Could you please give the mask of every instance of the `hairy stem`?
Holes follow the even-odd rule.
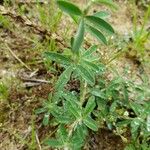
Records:
[[[86,94],[87,82],[85,81],[81,81],[80,95],[80,99],[81,105],[82,106],[83,102],[84,104]]]

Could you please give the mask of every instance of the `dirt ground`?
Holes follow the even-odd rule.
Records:
[[[8,17],[11,21],[13,30],[7,29],[0,27],[0,81],[7,85],[8,92],[5,100],[0,102],[0,150],[30,150],[35,141],[38,146],[34,149],[41,149],[40,146],[41,146],[45,136],[53,136],[55,129],[41,125],[42,119],[42,115],[36,116],[35,117],[34,110],[40,107],[44,101],[48,98],[48,94],[54,89],[50,81],[54,75],[48,71],[43,61],[42,54],[42,48],[44,47],[39,47],[37,43],[31,41],[34,38],[39,40],[37,41],[42,41],[43,36],[44,32],[42,29],[36,29],[32,26],[27,24],[19,18],[8,15]],[[87,140],[87,143],[85,147],[86,150],[123,150],[126,144],[122,141],[121,137],[116,135],[107,129],[104,129],[95,134],[91,133]],[[132,17],[130,7],[127,1],[117,1],[120,9],[116,12],[112,12],[112,15],[110,21],[119,36],[128,35],[132,28]],[[117,65],[118,68],[120,68],[120,75],[126,66],[130,66],[129,68],[130,76],[136,75],[135,81],[141,82],[139,76],[141,69],[139,64],[131,59],[123,56],[112,62],[111,66]],[[109,47],[107,48],[102,48],[102,53],[105,58],[104,60],[105,62],[114,55],[117,50]],[[64,47],[64,43],[62,35],[57,35],[56,42],[59,47]],[[146,66],[144,66],[144,70],[149,74],[149,68]],[[37,139],[32,140],[34,133],[36,138]],[[1,9],[4,12],[2,4],[0,5]],[[11,8],[15,13],[15,8]],[[130,139],[130,134],[126,136]],[[98,6],[94,9],[100,9]],[[82,5],[82,3],[78,2]],[[39,140],[41,144],[39,144]]]

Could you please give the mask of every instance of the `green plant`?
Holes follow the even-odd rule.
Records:
[[[147,51],[146,44],[148,44],[150,39],[150,33],[148,29],[146,29],[146,26],[150,17],[150,6],[149,6],[146,11],[144,16],[142,20],[142,23],[139,29],[138,25],[138,21],[137,20],[138,14],[137,10],[134,10],[133,23],[133,32],[131,34],[132,41],[130,42],[131,52],[130,52],[132,56],[132,53],[142,61],[146,61],[149,59],[145,56],[147,56]]]
[[[36,9],[35,9],[37,13],[40,24],[43,28],[51,32],[56,32],[57,30],[57,26],[59,25],[61,18],[62,14],[61,10],[60,12],[56,6],[55,1],[56,0],[52,0],[47,2],[49,4],[45,4],[41,5],[39,0],[37,0],[36,7]],[[51,17],[46,17],[49,16]]]
[[[92,35],[105,44],[107,44],[106,38],[101,32],[101,31],[109,33],[113,33],[114,31],[112,27],[104,20],[100,16],[102,12],[92,15],[88,15],[89,8],[92,1],[89,2],[87,6],[83,11],[81,10],[75,5],[69,2],[65,1],[58,0],[57,3],[60,8],[65,12],[69,14],[79,25],[77,32],[74,38],[71,39],[71,43],[70,50],[67,54],[63,53],[63,54],[51,52],[46,52],[45,57],[50,60],[60,63],[61,67],[65,68],[64,72],[60,76],[58,80],[55,85],[55,93],[51,97],[49,101],[44,104],[44,107],[38,110],[37,113],[45,112],[45,116],[43,120],[44,125],[47,125],[49,123],[49,119],[50,113],[54,117],[52,122],[58,125],[58,129],[56,135],[57,139],[51,139],[46,142],[49,146],[67,149],[80,149],[83,145],[88,132],[88,127],[94,131],[98,131],[98,125],[95,119],[92,118],[93,111],[96,105],[95,97],[91,95],[88,91],[91,87],[95,85],[96,81],[96,76],[100,76],[104,69],[104,66],[100,62],[98,55],[96,55],[97,46],[95,44],[88,49],[80,48],[84,40],[85,30],[90,32]],[[68,91],[64,88],[65,86],[71,78],[75,78],[75,79],[80,81],[80,92],[78,93],[74,91]]]
[[[86,7],[82,10],[77,6],[67,1],[61,0],[56,0],[57,4],[61,10],[70,15],[78,25],[78,28],[75,36],[71,38],[70,47],[62,52],[45,52],[44,57],[56,63],[64,70],[59,77],[54,86],[54,92],[50,93],[48,101],[44,102],[43,107],[36,110],[36,114],[44,113],[43,125],[53,125],[57,130],[53,138],[45,140],[45,144],[53,148],[69,150],[77,150],[82,148],[86,142],[86,138],[90,129],[94,132],[98,131],[98,129],[106,126],[117,134],[121,136],[124,141],[128,140],[122,135],[130,126],[132,135],[132,140],[135,145],[131,145],[136,148],[136,143],[140,144],[138,139],[141,132],[145,134],[142,138],[143,146],[147,147],[149,133],[145,133],[149,130],[149,102],[145,102],[145,100],[141,100],[141,104],[135,100],[133,101],[129,94],[135,88],[133,82],[127,81],[121,76],[117,75],[112,81],[107,81],[103,76],[106,67],[101,62],[99,54],[97,52],[97,46],[93,45],[87,49],[83,48],[84,38],[86,31],[90,33],[104,44],[107,44],[106,35],[114,32],[113,28],[103,19],[104,13],[100,12],[89,16],[89,10],[92,4],[97,2],[106,4],[110,6],[114,6],[111,0],[99,0],[89,1]],[[71,83],[68,82],[73,79],[79,81],[78,90],[70,90],[66,87]],[[106,32],[107,34],[102,34]]]

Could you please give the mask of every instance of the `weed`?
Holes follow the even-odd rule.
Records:
[[[147,52],[148,53],[146,46],[146,45],[149,41],[150,37],[150,33],[148,28],[147,30],[146,28],[150,15],[150,5],[147,9],[143,18],[142,21],[140,28],[138,27],[138,23],[137,19],[138,17],[138,13],[135,9],[134,11],[133,22],[133,30],[131,34],[131,40],[129,45],[129,49],[131,49],[129,53],[129,55],[134,56],[132,57],[137,57],[141,62],[149,60]]]
[[[4,16],[0,14],[0,29],[1,27],[6,29],[10,29],[10,21],[8,20],[9,19]]]
[[[6,85],[4,83],[0,82],[0,101],[2,101],[2,102],[7,100],[8,96],[8,89]]]
[[[117,134],[121,136],[123,140],[127,142],[127,139],[122,135],[130,127],[132,138],[132,142],[126,149],[134,147],[136,149],[143,147],[146,149],[148,147],[149,127],[150,103],[145,98],[132,99],[130,94],[136,86],[130,81],[126,81],[123,77],[118,75],[112,81],[108,81],[102,76],[106,69],[105,65],[102,64],[98,53],[97,52],[97,45],[94,44],[87,49],[83,48],[84,38],[87,32],[88,32],[99,41],[107,45],[107,40],[106,35],[114,34],[114,31],[110,24],[103,19],[103,12],[98,12],[95,14],[89,14],[89,10],[94,3],[102,3],[112,7],[116,8],[112,1],[108,0],[97,0],[89,1],[82,11],[77,5],[64,0],[57,0],[56,2],[60,9],[67,14],[79,25],[75,35],[71,38],[70,47],[61,53],[49,51],[44,53],[44,57],[48,60],[60,64],[60,66],[64,71],[62,72],[54,86],[54,92],[49,95],[48,101],[44,102],[43,107],[38,109],[35,113],[44,113],[43,125],[53,125],[57,130],[54,138],[46,139],[44,143],[53,148],[69,150],[78,150],[83,147],[90,130],[94,132],[105,126]],[[74,91],[76,90],[68,91],[66,87],[71,79],[75,79],[79,81],[80,84],[79,91]],[[140,144],[141,141],[142,146]]]

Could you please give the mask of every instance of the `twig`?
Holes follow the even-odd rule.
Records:
[[[22,80],[27,81],[35,82],[46,83],[50,83],[50,81],[48,81],[40,79],[32,79],[26,78],[22,78]]]
[[[42,150],[39,139],[37,133],[36,133],[35,137],[36,135],[36,139],[39,149],[40,150]]]
[[[8,45],[8,44],[5,43],[5,45],[8,50],[17,61],[18,61],[25,67],[29,70],[32,71],[31,68],[30,68],[19,58],[17,56],[11,49]]]

